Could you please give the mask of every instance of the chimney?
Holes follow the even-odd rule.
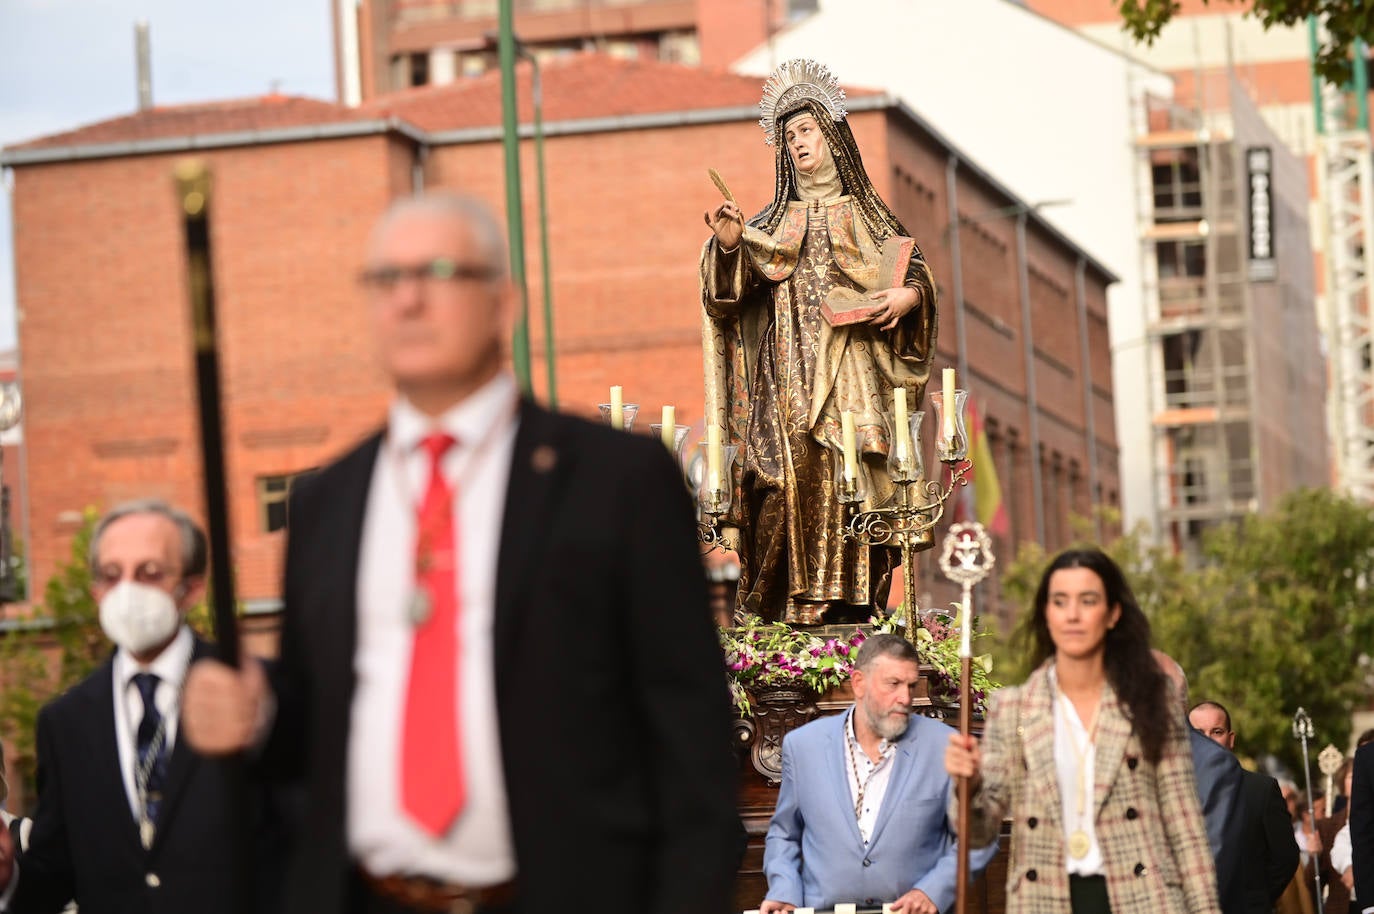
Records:
[[[142,111],[151,108],[153,104],[152,99],[151,68],[149,29],[148,21],[136,21],[135,28],[136,66],[138,101],[138,110]]]

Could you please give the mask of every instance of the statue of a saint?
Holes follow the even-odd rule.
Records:
[[[848,512],[836,496],[833,469],[842,452],[841,412],[854,412],[860,469],[867,482],[866,508],[883,504],[896,493],[887,469],[895,386],[907,388],[909,403],[920,404],[932,367],[937,329],[934,280],[919,250],[914,247],[903,279],[895,283],[880,276],[883,242],[908,233],[874,190],[845,117],[843,90],[824,65],[795,59],[780,66],[764,85],[762,126],[777,155],[774,200],[746,224],[738,205],[728,201],[705,214],[714,235],[704,246],[701,261],[707,423],[719,424],[741,455],[736,495],[728,522],[740,527],[741,572],[737,607],[767,619],[810,624],[829,619],[862,618],[885,603],[896,553],[888,547],[866,547],[841,539]],[[824,301],[838,287],[869,297],[877,312],[865,322],[832,326],[821,313]]]

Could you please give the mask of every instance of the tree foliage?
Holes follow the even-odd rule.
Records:
[[[1319,17],[1325,25],[1326,41],[1320,48],[1315,64],[1318,72],[1324,79],[1339,84],[1347,83],[1352,77],[1352,58],[1357,41],[1374,42],[1374,5],[1365,0],[1227,0],[1228,4],[1248,7],[1248,14],[1259,18],[1266,29],[1279,25],[1289,26],[1302,25],[1310,15]],[[1117,0],[1125,28],[1136,40],[1151,43],[1180,8],[1179,0]],[[1210,6],[1213,0],[1204,0]]]
[[[1311,716],[1317,734],[1312,753],[1329,743],[1344,749],[1350,742],[1351,713],[1370,693],[1370,658],[1367,652],[1374,636],[1374,509],[1327,490],[1303,490],[1289,495],[1273,511],[1210,531],[1203,539],[1200,561],[1193,567],[1163,548],[1148,546],[1140,530],[1104,547],[1121,565],[1152,626],[1155,644],[1177,659],[1189,676],[1192,701],[1215,699],[1231,709],[1238,751],[1247,756],[1274,755],[1298,772],[1301,748],[1292,736],[1292,716],[1300,706]],[[1034,546],[1021,552],[1008,568],[1003,584],[1007,596],[1028,608],[1047,556]],[[1001,669],[1025,675],[1025,660],[1006,660]],[[1003,651],[1025,647],[1017,642]]]
[[[0,731],[7,736],[15,750],[7,765],[30,783],[33,771],[36,716],[42,705],[88,675],[111,651],[98,623],[98,605],[90,593],[89,544],[98,517],[93,508],[84,511],[83,522],[73,538],[70,556],[47,583],[42,605],[35,607],[32,625],[15,628],[0,641],[0,665],[6,686],[0,693]]]

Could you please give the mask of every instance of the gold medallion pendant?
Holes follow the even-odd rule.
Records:
[[[1088,835],[1082,830],[1076,830],[1068,836],[1068,850],[1071,856],[1075,859],[1081,859],[1086,856],[1090,848],[1090,841]]]

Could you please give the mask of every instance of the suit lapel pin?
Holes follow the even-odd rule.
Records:
[[[557,451],[549,445],[539,445],[531,452],[531,467],[537,473],[546,473],[552,470],[557,462]]]

